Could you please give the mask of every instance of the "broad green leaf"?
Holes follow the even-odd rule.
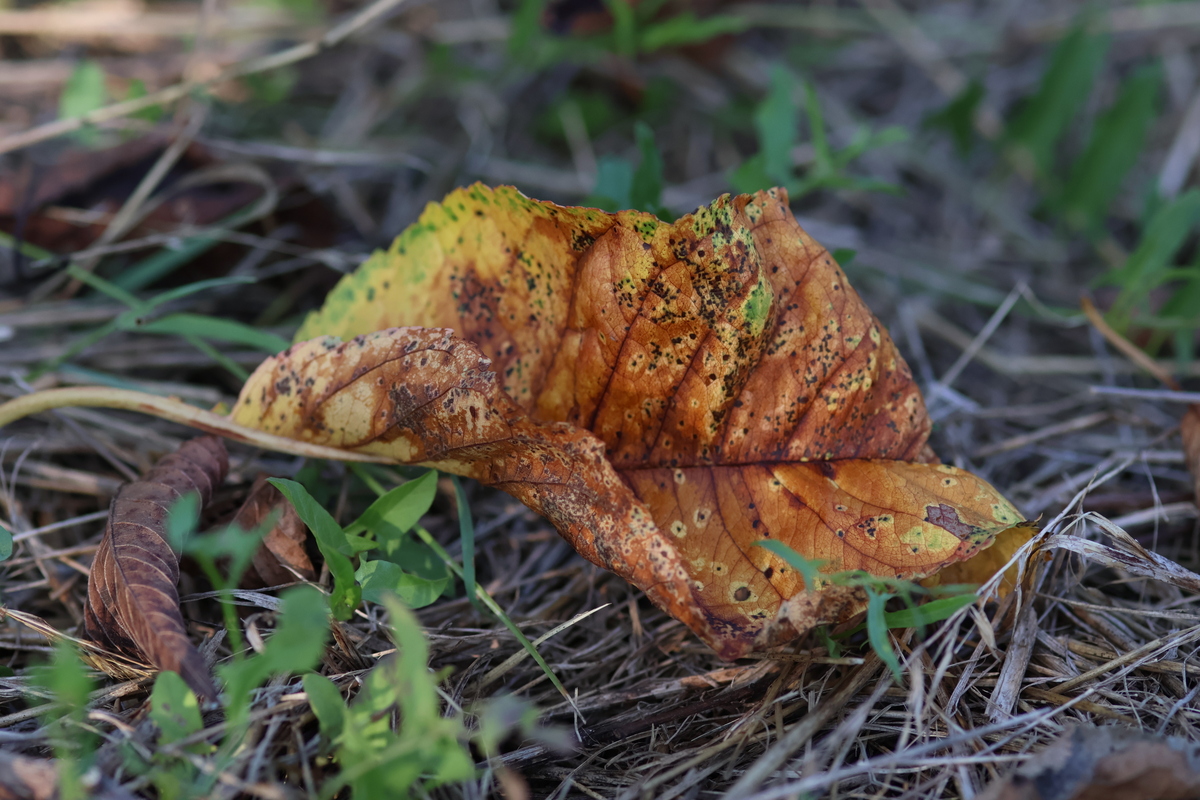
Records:
[[[612,156],[604,156],[598,159],[596,180],[591,195],[585,202],[589,204],[615,211],[621,209],[632,207],[631,194],[632,190],[634,169],[631,163],[624,159]]]
[[[450,572],[440,557],[428,546],[412,537],[406,536],[398,540],[387,542],[381,549],[384,559],[400,566],[407,571],[432,581],[450,578]]]
[[[763,190],[778,183],[768,176],[764,165],[766,160],[761,152],[742,162],[730,175],[731,186],[739,193],[748,193]]]
[[[12,533],[4,526],[0,524],[0,561],[6,560],[11,557],[14,545]]]
[[[362,598],[372,602],[381,603],[386,596],[392,593],[412,608],[421,608],[431,604],[439,598],[449,583],[449,577],[431,580],[406,571],[392,561],[376,560],[363,560],[355,574],[362,587]]]
[[[202,729],[203,725],[198,702],[196,696],[177,673],[170,671],[163,671],[157,677],[151,694],[149,715],[160,730],[159,745],[175,743]],[[210,748],[202,742],[198,747],[194,745],[189,749],[193,752],[205,752]]]
[[[354,568],[348,556],[352,553],[342,529],[328,512],[311,497],[301,484],[285,479],[273,478],[268,481],[277,487],[292,504],[301,518],[313,533],[335,583],[330,605],[335,617],[341,620],[348,620],[361,602],[361,590],[354,578]]]
[[[1141,305],[1152,290],[1158,286],[1174,266],[1174,258],[1200,220],[1200,190],[1190,190],[1157,210],[1146,226],[1137,247],[1121,268],[1109,272],[1100,279],[1099,284],[1121,286],[1122,290],[1112,307],[1112,321],[1120,330],[1126,326],[1134,309]]]
[[[91,60],[84,60],[77,64],[63,86],[59,101],[59,117],[64,119],[81,116],[104,106],[108,100],[105,72],[98,62]]]
[[[421,628],[411,611],[394,597],[384,598],[397,650],[368,674],[362,690],[345,712],[340,732],[334,741],[335,755],[342,769],[322,788],[322,797],[331,798],[347,785],[353,797],[407,797],[425,793],[414,791],[415,786],[426,790],[439,784],[470,779],[475,773],[473,760],[462,743],[466,733],[459,716],[443,716],[436,680],[428,668],[428,646]],[[334,707],[336,689],[320,688],[315,696],[324,695],[321,704],[330,709],[324,716],[337,717]],[[394,711],[401,722],[394,731],[391,722]]]
[[[153,105],[133,113],[130,117],[156,124],[163,116],[165,110],[159,105]],[[140,79],[135,78],[129,81],[124,101],[131,101],[146,97],[148,93],[145,83]]]
[[[635,135],[641,158],[640,163],[633,173],[630,194],[631,208],[647,211],[661,217],[661,198],[663,187],[663,161],[656,144],[652,130],[640,121],[635,127]]]
[[[382,543],[391,538],[397,538],[408,532],[428,511],[436,495],[437,473],[431,469],[417,479],[401,484],[377,499],[354,521],[345,528],[345,534],[356,534],[367,530],[374,534],[378,542]]]
[[[271,675],[307,672],[318,664],[329,636],[326,601],[319,591],[309,585],[285,590],[281,595],[282,606],[276,631],[267,639],[262,652],[251,657],[219,666],[218,671],[226,681],[232,709],[243,714],[249,708],[244,703],[252,690],[267,680]]]
[[[303,687],[312,710],[317,718],[323,735],[330,741],[334,741],[341,735],[347,716],[347,709],[341,694],[336,685],[326,677],[316,673],[308,673],[303,678]]]
[[[178,499],[171,507],[168,513],[165,529],[165,534],[167,542],[175,553],[181,554],[187,549],[192,535],[195,531],[200,517],[201,498],[196,492],[189,492]]]

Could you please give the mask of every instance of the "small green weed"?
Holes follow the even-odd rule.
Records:
[[[841,586],[863,590],[868,602],[865,625],[871,647],[890,669],[897,680],[902,679],[902,670],[888,633],[890,629],[919,628],[946,619],[977,600],[974,585],[951,585],[928,588],[912,581],[875,576],[861,570],[850,570],[823,574],[820,569],[828,562],[806,558],[787,545],[776,540],[761,540],[755,544],[781,557],[802,576],[806,587]],[[905,608],[890,612],[886,611],[886,604],[893,598],[900,599]],[[825,632],[821,631],[833,653],[837,643]],[[841,635],[846,636],[861,630],[863,625]],[[922,604],[923,598],[933,598]]]
[[[754,126],[759,140],[759,152],[742,163],[730,177],[737,192],[748,193],[777,186],[786,186],[792,201],[819,190],[874,191],[896,193],[897,186],[878,180],[853,176],[848,171],[854,161],[870,150],[907,140],[907,133],[900,127],[889,127],[875,134],[864,126],[857,129],[849,143],[841,149],[834,149],[828,141],[824,119],[815,88],[810,81],[805,83],[804,113],[813,154],[812,164],[798,177],[793,164],[792,151],[799,142],[798,110],[794,102],[795,79],[785,67],[777,66],[772,70],[769,91],[754,113]]]
[[[702,43],[722,35],[742,32],[750,26],[747,20],[736,15],[718,14],[702,18],[687,10],[666,18],[658,18],[666,0],[645,0],[635,3],[624,0],[604,0],[605,6],[612,18],[611,28],[603,33],[586,36],[576,35],[555,36],[546,32],[540,24],[549,0],[523,0],[513,17],[513,29],[509,45],[509,55],[519,62],[538,69],[564,63],[591,63],[613,54],[630,60],[668,48]]]
[[[341,771],[321,788],[321,797],[330,798],[347,785],[355,797],[407,797],[415,787],[430,788],[441,784],[466,780],[474,776],[474,764],[463,743],[468,737],[460,714],[443,717],[438,689],[439,678],[428,672],[428,648],[420,626],[410,610],[394,598],[384,597],[398,652],[374,668],[367,677],[362,691],[350,706],[343,704],[340,693],[330,680],[314,673],[304,676],[304,687]],[[392,725],[392,710],[398,711],[402,722],[396,730]]]
[[[451,578],[445,567],[433,552],[410,536],[409,532],[429,509],[436,493],[436,472],[427,471],[422,476],[383,493],[359,517],[343,529],[299,482],[280,479],[270,480],[288,499],[311,530],[334,578],[331,606],[338,619],[348,619],[363,599],[378,603],[389,593],[397,596],[412,608],[419,608],[434,602],[448,587]],[[359,557],[357,569],[350,560]]]
[[[59,99],[59,118],[63,119],[81,116],[103,107],[108,102],[109,97],[104,70],[97,61],[89,60],[79,61],[63,86]],[[99,145],[100,133],[95,127],[85,127],[75,132],[74,139],[87,148]]]
[[[1127,72],[1111,102],[1101,108],[1089,128],[1081,128],[1078,122],[1104,66],[1110,43],[1107,36],[1090,31],[1086,12],[1073,30],[1056,45],[1036,89],[1014,111],[1000,136],[998,152],[1041,193],[1041,211],[1054,223],[1084,239],[1111,268],[1095,280],[1093,286],[1119,289],[1106,318],[1115,329],[1136,339],[1152,355],[1171,342],[1176,359],[1183,364],[1195,358],[1195,335],[1200,326],[1200,258],[1185,266],[1177,262],[1179,254],[1191,250],[1200,222],[1200,199],[1194,191],[1177,196],[1158,197],[1155,186],[1131,187],[1135,179],[1145,181],[1148,175],[1135,169],[1143,156],[1151,130],[1162,113],[1163,72],[1158,64],[1150,61]],[[927,119],[927,125],[946,130],[964,156],[974,142],[973,119],[985,93],[980,83],[973,83],[940,112]],[[1129,198],[1146,198],[1138,224],[1134,225],[1132,251],[1128,253],[1108,234],[1110,218],[1116,213],[1129,217],[1135,203]]]
[[[671,218],[670,212],[662,206],[661,199],[663,187],[663,161],[650,127],[641,121],[635,124],[635,136],[640,158],[636,167],[629,161],[620,157],[606,156],[599,159],[595,186],[591,195],[584,201],[585,205],[590,205],[611,210],[637,209],[651,213],[663,220]]]
[[[51,664],[30,669],[31,685],[39,690],[38,695],[53,697],[53,702],[44,706],[43,717],[52,748],[58,761],[59,785],[59,797],[63,800],[82,800],[92,794],[85,784],[84,777],[93,764],[99,737],[86,723],[87,707],[94,684],[74,648],[67,640],[61,640],[56,643]]]

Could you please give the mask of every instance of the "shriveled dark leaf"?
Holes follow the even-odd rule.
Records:
[[[172,550],[164,534],[170,506],[188,493],[196,493],[205,505],[229,468],[223,441],[215,437],[201,437],[185,443],[176,453],[164,457],[143,479],[121,488],[111,507],[108,526],[91,568],[84,625],[90,638],[110,648],[137,657],[159,668],[178,672],[196,694],[215,699],[217,692],[202,657],[188,638],[179,607],[177,585],[179,577],[178,554]]]
[[[1177,800],[1200,797],[1200,749],[1192,742],[1116,727],[1097,727],[1080,725],[1068,730],[1048,748],[1023,765],[1006,779],[994,783],[980,796],[980,800]]]
[[[279,512],[276,521],[265,537],[241,583],[244,588],[258,588],[294,582],[298,577],[311,581],[317,575],[304,547],[309,532],[293,507],[274,486],[267,482],[265,475],[258,475],[247,498],[237,512],[232,522],[246,531],[252,530],[264,522],[272,513]]]

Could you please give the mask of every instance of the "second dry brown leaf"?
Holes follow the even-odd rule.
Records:
[[[89,637],[110,649],[123,652],[163,670],[177,671],[196,695],[215,699],[217,692],[202,656],[191,643],[178,604],[179,554],[173,551],[166,537],[166,522],[170,509],[181,497],[194,492],[205,505],[229,468],[225,446],[219,438],[208,436],[186,441],[177,452],[164,456],[144,478],[121,488],[111,506],[107,528],[91,567],[84,625]]]
[[[246,531],[254,530],[271,516],[276,515],[274,524],[264,537],[241,581],[244,588],[259,588],[286,584],[301,580],[313,581],[317,575],[305,548],[308,530],[293,507],[274,486],[267,482],[267,475],[258,475],[255,480],[246,499],[236,513],[231,522]]]

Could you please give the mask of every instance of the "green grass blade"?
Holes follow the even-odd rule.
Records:
[[[887,628],[894,629],[921,627],[947,619],[961,609],[972,604],[979,598],[972,593],[941,598],[907,608],[885,613],[883,620]]]
[[[464,489],[458,476],[450,475],[455,491],[457,510],[459,519],[463,566],[463,580],[466,587],[468,598],[472,605],[478,608],[478,600],[474,592],[469,589],[475,585],[475,534],[472,513]]]
[[[0,231],[0,246],[20,253],[28,259],[39,261],[53,262],[59,258],[57,254],[15,237],[4,231]]]
[[[217,278],[197,281],[186,285],[167,290],[143,302],[148,309],[152,309],[169,302],[183,298],[209,289],[235,285],[251,284],[256,282],[254,278],[247,276],[228,276]]]
[[[977,80],[973,80],[960,93],[941,109],[926,116],[921,127],[943,130],[949,134],[959,155],[964,157],[969,154],[975,138],[975,116],[985,96],[985,90],[983,84]]]
[[[633,7],[628,0],[604,0],[604,4],[612,18],[612,34],[615,54],[632,60],[637,54],[637,20]]]
[[[1112,306],[1110,321],[1119,331],[1127,327],[1133,310],[1141,305],[1174,267],[1174,258],[1200,220],[1200,190],[1191,190],[1157,210],[1146,226],[1137,247],[1121,268],[1111,271],[1101,278],[1099,285],[1115,285],[1123,288]]]
[[[1045,177],[1051,174],[1055,148],[1087,99],[1108,48],[1108,37],[1091,35],[1081,24],[1056,46],[1038,89],[1025,103],[1006,131],[1006,139],[1020,161],[1031,167],[1036,174]]]
[[[871,589],[867,589],[868,605],[866,619],[869,640],[873,650],[890,669],[897,681],[902,680],[902,670],[895,652],[891,644],[888,628],[885,617],[885,606],[891,594],[877,592]]]
[[[659,22],[647,26],[640,37],[639,48],[643,53],[650,53],[666,47],[675,47],[708,41],[721,35],[742,32],[750,26],[748,21],[740,17],[720,14],[699,19],[691,11],[684,11]]]
[[[216,363],[227,370],[240,382],[245,383],[249,377],[249,372],[227,356],[205,341],[194,335],[183,335],[182,338],[202,353],[206,355]]]
[[[1157,112],[1161,70],[1155,65],[1140,69],[1122,85],[1118,98],[1098,121],[1086,149],[1073,166],[1060,205],[1070,225],[1094,235],[1099,233],[1107,210],[1117,195],[1126,176],[1136,163]]]
[[[129,291],[75,264],[69,264],[65,270],[67,275],[85,285],[127,306],[132,310],[142,310],[144,306],[143,302]]]
[[[53,370],[109,335],[118,330],[117,320],[113,320],[85,334],[71,344],[61,353],[54,357],[43,362],[31,370],[26,377],[27,381],[33,382],[42,375]]]
[[[137,326],[133,329],[148,333],[184,336],[193,336],[249,346],[270,354],[275,354],[287,349],[290,345],[289,341],[275,334],[259,330],[238,321],[189,313],[175,313]]]
[[[777,540],[759,540],[754,544],[765,549],[784,559],[788,564],[799,572],[803,578],[806,590],[812,590],[818,587],[819,568],[828,562],[824,560],[807,559],[789,546]]]
[[[222,241],[220,235],[201,233],[186,238],[176,247],[164,248],[126,269],[114,279],[116,284],[129,291],[141,290],[203,254]],[[212,227],[218,230],[234,229],[250,221],[258,209],[258,201],[254,201],[244,208],[215,223]],[[253,279],[241,278],[248,281]]]
[[[815,86],[811,81],[805,81],[805,101],[804,106],[809,129],[809,134],[814,152],[814,171],[822,175],[833,171],[835,167],[833,155],[827,139],[823,116]]]

